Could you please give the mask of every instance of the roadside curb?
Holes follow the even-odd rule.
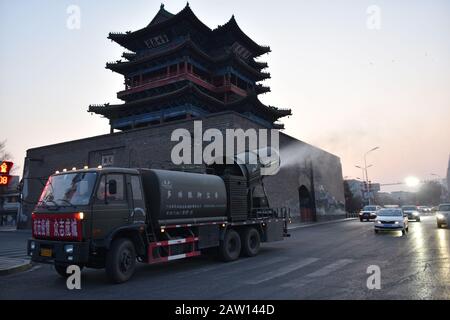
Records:
[[[32,267],[31,261],[30,260],[11,258],[1,258],[0,261],[0,276],[9,275],[21,272],[28,270]]]
[[[346,222],[349,221],[356,220],[359,218],[346,218],[344,219],[340,219],[322,222],[314,223],[309,223],[307,224],[294,226],[290,227],[288,225],[288,230],[293,230],[302,228],[311,227],[329,224],[336,223]]]

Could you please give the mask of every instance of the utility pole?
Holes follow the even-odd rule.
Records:
[[[365,176],[367,188],[368,199],[369,205],[371,204],[371,200],[369,184],[368,170],[367,169],[373,165],[367,166],[367,155],[372,152],[379,149],[381,147],[378,147],[378,146],[371,149],[364,154],[364,166]]]

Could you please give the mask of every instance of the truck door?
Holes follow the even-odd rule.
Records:
[[[117,174],[106,174],[102,176],[97,188],[95,196],[95,200],[93,206],[93,226],[92,230],[94,239],[102,239],[117,228],[129,224],[129,207],[126,193],[125,178],[123,174]]]
[[[127,179],[129,206],[129,219],[130,223],[137,224],[144,224],[146,221],[146,210],[141,181],[140,176],[136,175],[127,175]]]

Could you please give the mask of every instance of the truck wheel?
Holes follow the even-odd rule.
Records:
[[[231,261],[238,259],[241,249],[241,243],[239,235],[235,230],[229,229],[226,233],[223,241],[221,241],[219,251],[221,259],[226,262]]]
[[[241,236],[242,248],[242,255],[249,257],[251,257],[255,256],[259,253],[260,247],[260,236],[258,232],[255,228],[246,228],[242,234]]]
[[[133,274],[135,270],[136,262],[136,254],[134,244],[128,239],[122,238],[114,240],[110,249],[107,253],[106,258],[106,263],[105,270],[108,277],[113,283],[121,283],[125,282],[130,279]]]

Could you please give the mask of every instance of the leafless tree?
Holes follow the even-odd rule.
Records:
[[[12,159],[12,155],[8,152],[7,153],[6,146],[6,140],[2,141],[0,141],[0,161],[6,160],[10,160]]]

